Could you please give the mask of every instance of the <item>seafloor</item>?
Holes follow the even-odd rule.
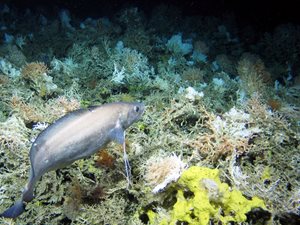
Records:
[[[0,218],[0,224],[127,224],[131,225],[156,224],[196,225],[203,224],[300,224],[300,149],[299,145],[300,105],[300,26],[295,23],[280,23],[266,31],[256,31],[254,26],[238,26],[235,16],[185,15],[179,7],[161,3],[146,13],[139,7],[127,5],[110,15],[79,18],[66,8],[57,8],[49,14],[45,8],[17,8],[9,4],[0,4],[0,185],[0,213],[8,208],[21,197],[21,192],[29,176],[29,151],[32,143],[40,132],[57,119],[76,109],[113,102],[143,102],[146,107],[142,118],[126,130],[126,147],[131,169],[131,184],[128,189],[123,159],[122,146],[112,143],[91,157],[77,161],[68,167],[46,173],[37,184],[33,201],[26,204],[26,211],[16,219]],[[186,178],[193,169],[213,169],[203,174],[193,173],[194,178]],[[217,173],[216,177],[211,177],[212,170]],[[253,203],[255,198],[260,203]]]

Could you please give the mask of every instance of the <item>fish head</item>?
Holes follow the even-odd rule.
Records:
[[[125,129],[129,127],[132,124],[140,119],[144,111],[145,107],[143,103],[135,102],[133,103],[123,103],[122,106],[122,114],[120,118],[120,122],[123,128]]]

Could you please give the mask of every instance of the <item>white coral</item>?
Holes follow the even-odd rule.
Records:
[[[117,67],[116,63],[114,63],[114,70],[113,75],[111,81],[117,84],[122,84],[125,82],[123,81],[125,77],[125,68],[123,67],[119,70]]]
[[[189,87],[185,89],[184,92],[185,93],[184,97],[190,101],[193,102],[200,99],[204,97],[204,93],[202,92],[200,92],[196,91],[193,87]],[[181,91],[180,89],[179,93]]]
[[[213,128],[214,127],[216,132],[220,135],[222,134],[226,134],[236,139],[245,138],[250,138],[253,134],[262,132],[260,131],[262,130],[258,127],[250,127],[247,125],[251,123],[251,121],[250,114],[243,112],[243,111],[232,108],[222,116],[224,117],[222,118],[218,116],[212,121]]]
[[[20,70],[16,69],[12,64],[5,59],[4,58],[0,58],[0,71],[6,75],[12,78],[16,78],[20,76],[21,73]]]
[[[152,186],[154,186],[153,193],[157,193],[161,191],[169,184],[177,181],[186,167],[186,164],[182,161],[180,157],[174,154],[173,155],[165,157],[159,157],[155,156],[149,159],[146,164],[146,171],[145,178],[148,183]]]
[[[52,70],[56,72],[63,72],[65,74],[70,75],[74,74],[74,73],[78,68],[79,67],[77,63],[76,64],[72,58],[66,58],[62,61],[58,59],[54,58],[53,59],[50,64],[51,64]]]
[[[155,75],[154,68],[149,65],[147,57],[135,50],[129,49],[131,48],[126,48],[119,44],[121,46],[117,46],[115,53],[111,57],[111,61],[114,62],[114,70],[112,80],[113,82],[121,84],[123,83],[140,84],[149,84],[151,81],[150,77]]]
[[[166,46],[170,52],[171,52],[177,55],[177,54],[182,55],[186,55],[192,52],[193,48],[193,46],[190,42],[189,40],[184,42],[182,40],[182,34],[178,33],[180,34],[174,35],[167,41]]]

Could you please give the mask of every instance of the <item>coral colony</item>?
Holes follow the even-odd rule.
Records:
[[[0,3],[0,213],[0,224],[78,224],[147,225],[286,224],[300,224],[300,52],[300,16],[293,3],[269,4],[259,1],[244,2],[215,0],[209,1],[118,1],[56,1],[25,1],[5,0]],[[126,141],[120,132],[120,123],[111,124],[109,119],[104,120],[111,125],[100,138],[106,139],[106,133],[116,133],[117,143],[110,143],[90,156],[76,161],[65,167],[45,173],[35,186],[33,200],[23,206],[27,209],[14,219],[8,218],[2,213],[20,199],[24,186],[27,182],[30,165],[29,150],[34,143],[45,144],[38,135],[62,117],[69,118],[73,111],[80,109],[85,112],[93,112],[93,107],[113,102],[142,102],[146,108],[141,118],[126,130]],[[93,125],[86,126],[85,116],[79,119],[84,132],[94,135],[89,131]],[[54,130],[68,135],[68,127],[60,127]],[[124,120],[124,114],[120,110],[116,121]],[[85,148],[76,150],[85,152],[89,144],[77,143]],[[78,135],[84,142],[92,141]]]

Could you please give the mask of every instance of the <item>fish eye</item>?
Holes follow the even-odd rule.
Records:
[[[135,106],[134,109],[135,112],[139,112],[140,108],[137,106]]]

